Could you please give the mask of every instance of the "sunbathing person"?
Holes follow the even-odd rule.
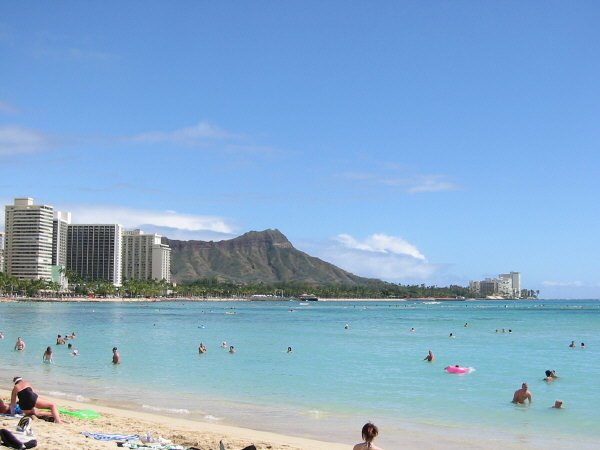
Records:
[[[51,416],[54,420],[55,423],[61,423],[58,410],[55,404],[41,398],[34,392],[30,383],[17,376],[13,379],[14,385],[11,395],[11,401],[9,407],[10,413],[14,415],[15,405],[18,399],[20,407],[25,415],[33,415],[42,419],[49,417],[49,415],[39,414],[39,409],[49,409],[51,412]]]

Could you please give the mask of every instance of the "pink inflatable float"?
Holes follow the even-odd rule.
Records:
[[[456,366],[448,366],[443,370],[445,370],[449,373],[458,374],[463,374],[468,373],[470,372],[470,368],[466,367]]]

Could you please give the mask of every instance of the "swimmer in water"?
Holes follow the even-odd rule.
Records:
[[[449,337],[451,338],[455,338],[455,337],[452,332],[451,334],[450,332]]]
[[[24,341],[21,337],[18,337],[18,338],[15,345],[14,350],[18,351],[22,351],[25,350],[26,346],[25,342]]]
[[[552,408],[558,409],[562,409],[563,401],[561,400],[556,400]]]
[[[228,346],[226,341],[222,341],[221,346],[221,347],[226,349]]]
[[[200,355],[201,354],[202,354],[206,352],[207,350],[203,343],[201,342],[198,349]]]
[[[429,362],[433,362],[435,358],[431,350],[429,350],[428,353],[428,355],[423,359]]]
[[[521,388],[515,391],[513,398],[512,403],[519,404],[524,404],[527,399],[531,405],[532,397],[532,395],[528,389],[528,387],[527,383],[523,383]]]
[[[349,324],[346,323],[344,327],[346,330],[350,328]]]
[[[57,336],[56,345],[64,345],[65,343],[65,341],[60,334],[58,335]]]
[[[51,363],[53,362],[52,355],[52,349],[49,345],[46,350],[43,354],[43,362],[47,363]]]
[[[413,326],[410,330],[410,332],[415,332],[416,331],[414,327]]]
[[[236,349],[235,351],[234,346],[230,346],[229,349],[229,353],[231,353],[232,354],[236,352]]]
[[[582,341],[581,345],[581,349],[585,349],[585,345]]]
[[[292,353],[292,347],[288,347],[287,352],[288,353]]]
[[[120,364],[121,360],[120,355],[118,352],[117,347],[113,347],[112,352],[113,350],[112,363],[116,365],[119,364]]]
[[[554,381],[557,377],[558,378],[554,370],[546,370],[545,373],[546,377],[543,380],[543,381],[550,382]]]
[[[569,345],[570,348],[575,348],[576,346],[575,342],[573,339]]]

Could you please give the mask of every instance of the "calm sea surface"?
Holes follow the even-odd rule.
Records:
[[[456,441],[457,448],[467,444],[492,448],[494,442],[538,449],[552,442],[562,448],[591,448],[600,438],[600,301],[530,301],[400,302],[249,302],[79,303],[0,303],[0,329],[6,337],[0,343],[0,386],[10,390],[13,375],[28,377],[40,392],[187,417],[348,443],[359,441],[361,425],[369,419],[381,426],[380,445],[388,449],[399,448],[402,441],[422,433]],[[511,405],[512,393],[526,380],[535,399],[530,407]],[[73,343],[81,355],[71,357],[66,346],[55,346],[56,334],[77,333]],[[442,368],[457,364],[476,369],[463,376],[447,374]],[[42,353],[49,344],[54,349],[54,365],[42,364]],[[546,369],[555,369],[560,378],[549,384],[542,381]],[[111,365],[112,346],[118,346],[123,364]],[[24,352],[12,351],[18,335],[28,344]],[[422,361],[430,348],[437,358],[432,364]],[[236,347],[235,355],[221,348],[222,340]],[[549,408],[557,398],[564,400],[564,410]],[[199,356],[197,349],[202,341],[209,352]],[[578,348],[567,347],[575,339]]]

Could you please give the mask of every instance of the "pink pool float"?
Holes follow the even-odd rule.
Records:
[[[457,374],[463,374],[470,373],[473,369],[469,367],[463,367],[456,365],[454,366],[449,366],[445,367],[445,369],[448,373]]]

